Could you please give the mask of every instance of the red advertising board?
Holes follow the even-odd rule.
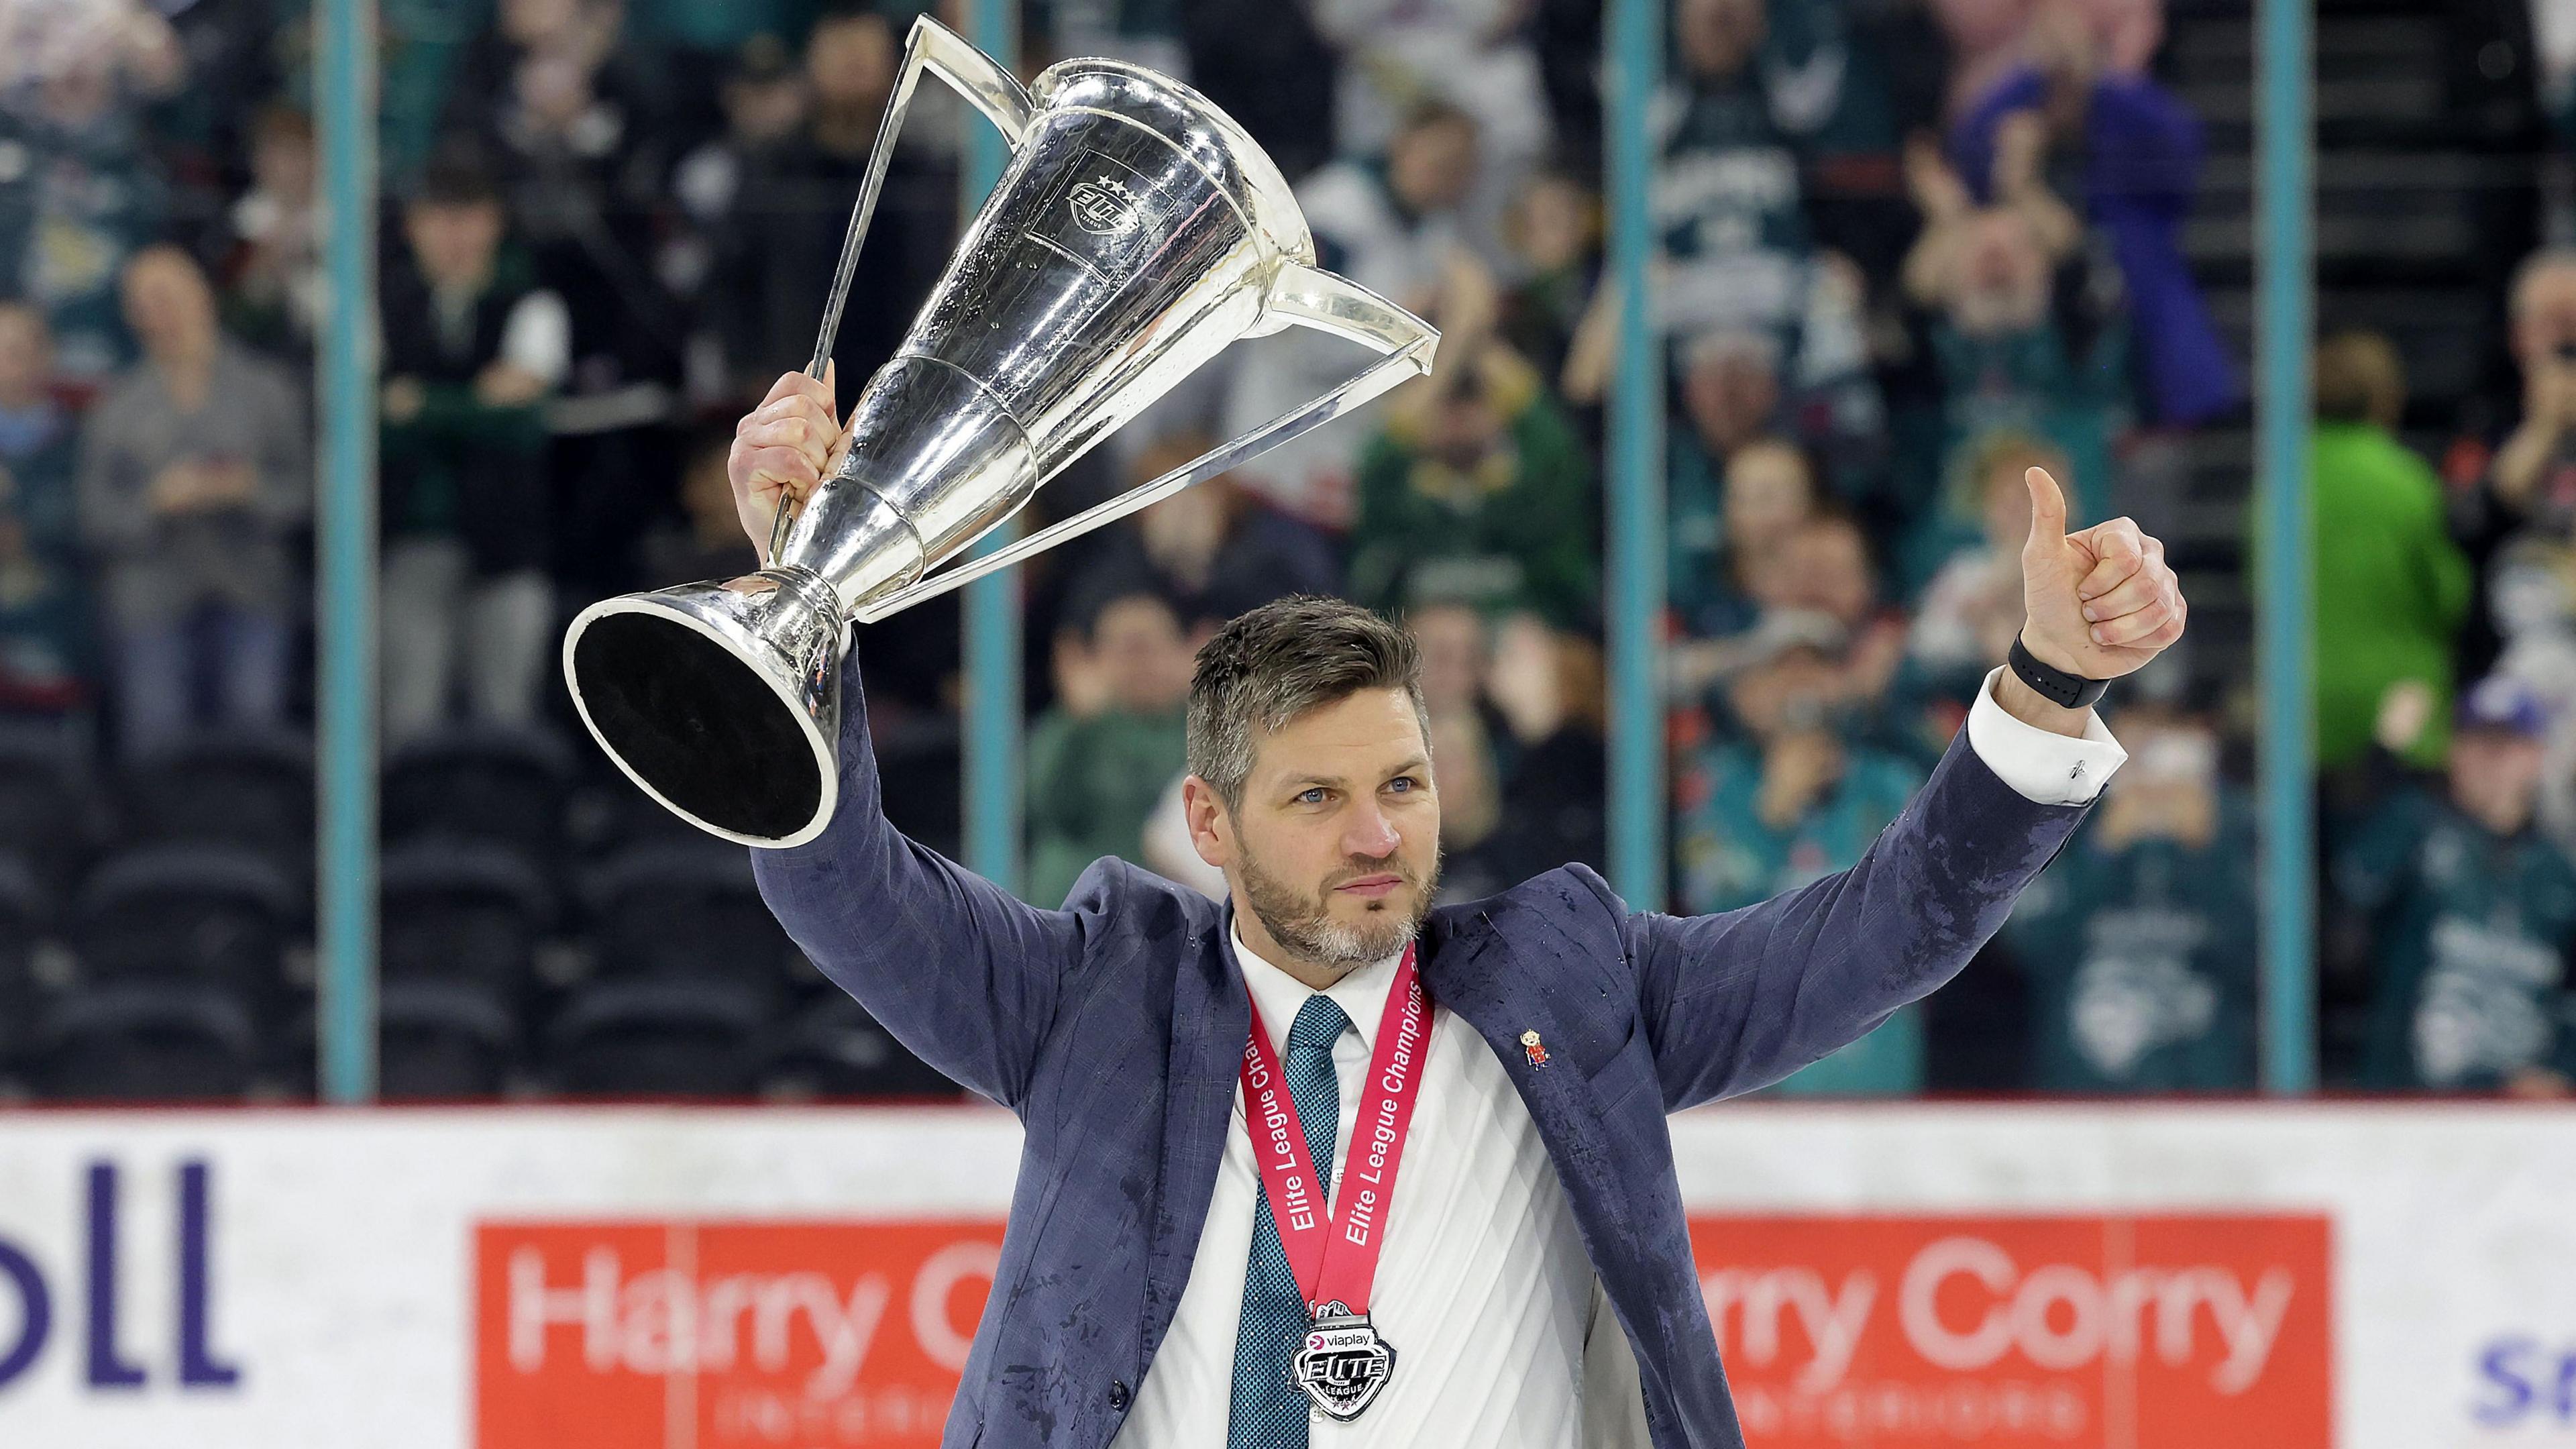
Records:
[[[2082,1449],[2321,1449],[2330,1443],[2330,1231],[2324,1216],[2284,1215],[1695,1217],[1691,1243],[1748,1443],[1756,1449],[1908,1449],[1932,1445],[2078,1446]]]
[[[480,1449],[753,1449],[906,1449],[937,1444],[998,1259],[1000,1222],[611,1222],[482,1223],[476,1230],[476,1443]]]
[[[2322,1215],[1993,1216],[1695,1217],[1690,1243],[1751,1449],[1911,1449],[1970,1444],[2036,1449],[2317,1449],[2330,1443],[2330,1227]],[[911,1449],[936,1445],[999,1256],[999,1222],[604,1222],[486,1223],[476,1229],[476,1442],[480,1449],[754,1449]]]

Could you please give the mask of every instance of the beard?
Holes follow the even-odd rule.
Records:
[[[1354,859],[1309,895],[1264,870],[1247,850],[1239,864],[1247,903],[1274,940],[1310,964],[1351,969],[1393,957],[1413,940],[1429,912],[1439,873],[1437,852],[1427,879],[1417,873],[1397,855],[1378,860]],[[1331,892],[1343,882],[1381,873],[1397,874],[1414,893],[1411,912],[1399,915],[1384,898],[1367,902],[1367,913],[1359,923],[1336,920],[1330,912]]]

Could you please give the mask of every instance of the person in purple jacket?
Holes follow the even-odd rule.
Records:
[[[2080,198],[2087,222],[2104,235],[2121,271],[2134,327],[2146,420],[2161,426],[2191,426],[2224,414],[2244,396],[2239,376],[2199,294],[2181,245],[2181,230],[2194,202],[2202,147],[2199,121],[2178,98],[2146,75],[2115,69],[2079,5],[2056,0],[2040,8],[2029,29],[2031,60],[2005,74],[1967,108],[1950,133],[1951,156],[1979,201],[1992,197],[2000,135],[2010,118],[2026,112],[2038,115],[2046,131],[2046,180],[2059,197]]]
[[[2090,708],[2106,681],[2137,669],[2181,636],[2186,610],[2160,545],[2121,519],[2068,535],[2058,485],[2034,468],[2022,635],[1925,786],[1852,867],[1745,909],[1686,919],[1628,907],[1587,867],[1568,864],[1483,900],[1435,908],[1440,817],[1415,645],[1403,630],[1345,601],[1292,595],[1236,617],[1199,650],[1187,705],[1184,801],[1192,847],[1226,882],[1223,904],[1113,858],[1091,864],[1060,910],[1036,907],[905,838],[887,823],[856,679],[845,681],[839,813],[811,844],[753,853],[763,897],[812,960],[922,1059],[1016,1113],[1027,1133],[1002,1256],[942,1442],[949,1449],[1296,1449],[1412,1445],[1524,1449],[1580,1444],[1735,1449],[1743,1444],[1693,1263],[1665,1115],[1766,1085],[1856,1039],[1965,967],[2125,756]],[[840,443],[829,392],[793,373],[739,426],[729,470],[746,532],[763,541],[782,497],[812,489]]]

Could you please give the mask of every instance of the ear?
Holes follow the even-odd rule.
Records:
[[[1204,864],[1222,870],[1231,865],[1235,851],[1232,823],[1216,790],[1201,778],[1193,774],[1184,779],[1182,789],[1184,817],[1194,849]]]

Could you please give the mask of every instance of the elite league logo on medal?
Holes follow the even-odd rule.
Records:
[[[1407,945],[1380,1022],[1341,1182],[1341,1198],[1326,1223],[1311,1190],[1323,1181],[1311,1162],[1295,1103],[1279,1088],[1284,1078],[1255,1002],[1240,1076],[1256,1158],[1282,1246],[1314,1321],[1290,1365],[1291,1378],[1323,1412],[1340,1421],[1354,1420],[1375,1401],[1392,1375],[1396,1353],[1369,1321],[1369,1299],[1427,1043],[1430,1009],[1416,969],[1416,948]]]
[[[1391,1375],[1396,1351],[1380,1337],[1365,1315],[1352,1314],[1345,1305],[1337,1301],[1324,1304],[1291,1367],[1295,1380],[1320,1408],[1338,1420],[1353,1420],[1373,1402]]]

